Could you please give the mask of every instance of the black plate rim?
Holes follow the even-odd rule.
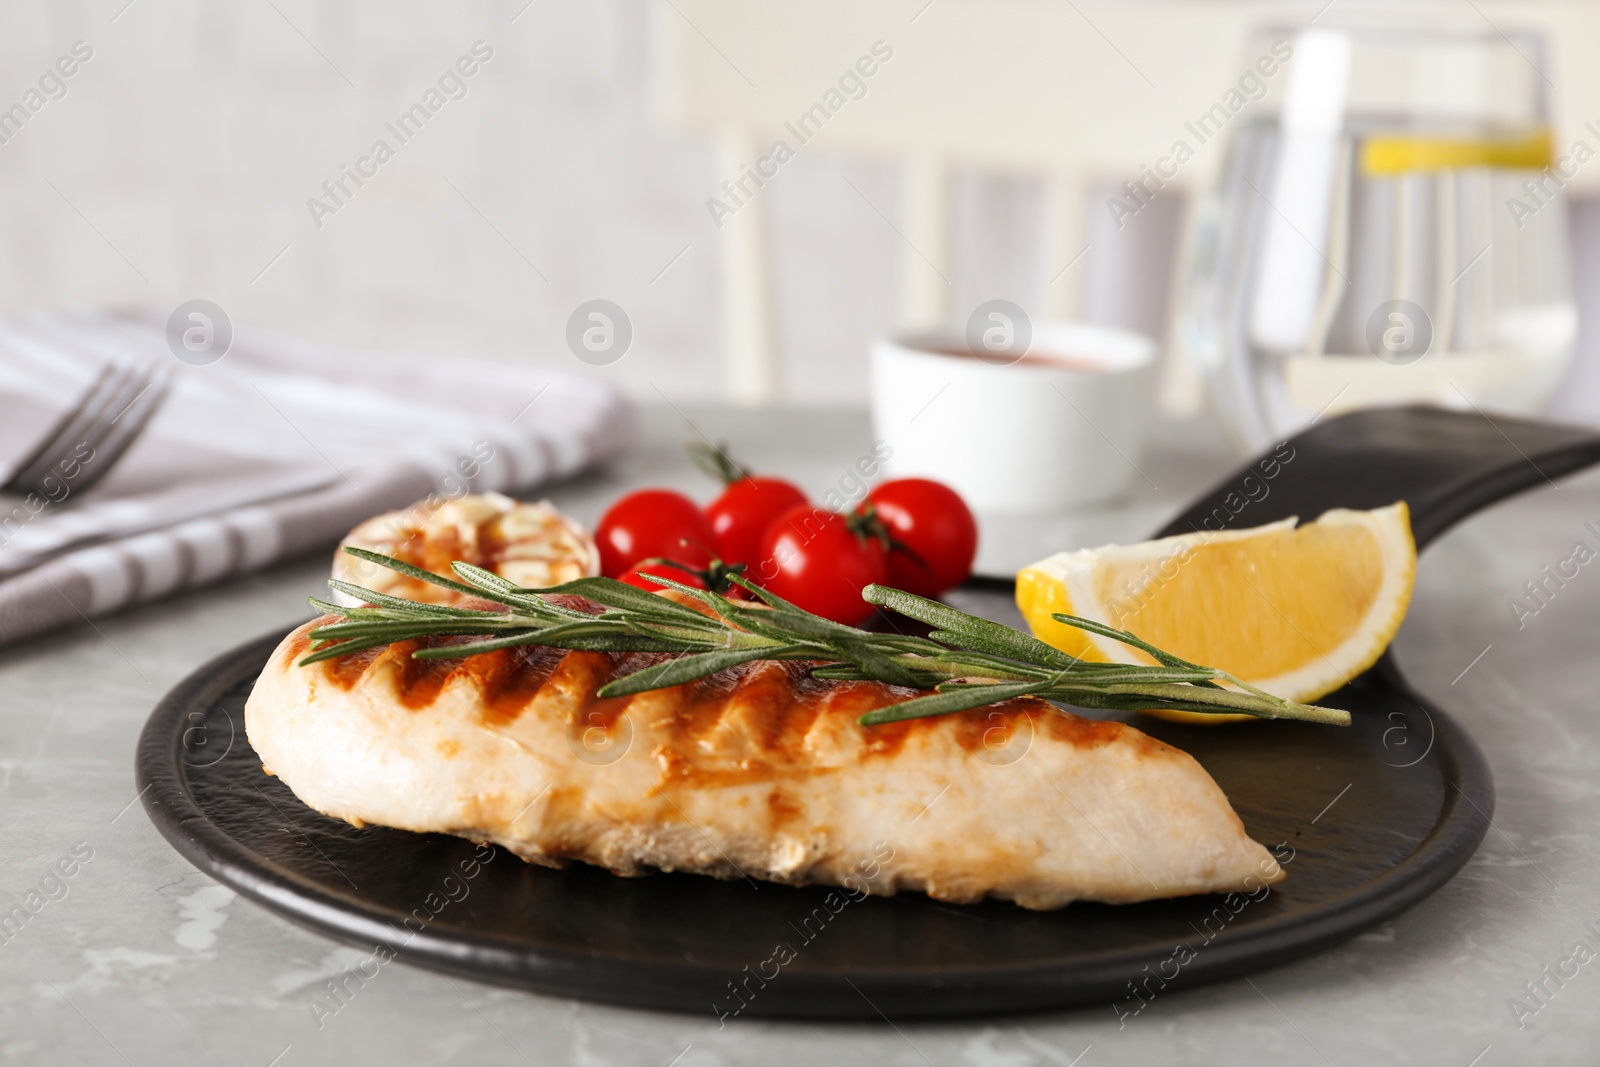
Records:
[[[694,964],[603,953],[584,954],[515,946],[453,926],[430,926],[399,942],[382,909],[323,889],[257,855],[217,826],[198,805],[188,785],[182,753],[183,722],[196,707],[208,707],[236,684],[256,673],[285,634],[275,631],[208,660],[162,698],[143,729],[138,746],[136,776],[144,809],[163,837],[197,868],[283,917],[347,944],[396,948],[404,961],[453,975],[560,996],[574,996],[646,1009],[703,1010],[662,993],[684,979],[722,971]],[[1183,969],[1184,987],[1252,972],[1305,956],[1354,936],[1427,898],[1464,867],[1489,828],[1494,806],[1494,784],[1487,761],[1470,735],[1443,710],[1413,692],[1387,654],[1373,672],[1387,689],[1420,705],[1431,718],[1444,779],[1453,787],[1430,833],[1400,862],[1313,914],[1297,913],[1228,932]],[[939,970],[786,971],[786,982],[799,996],[746,1012],[754,1017],[877,1018],[876,1001],[884,996],[903,1001],[907,989],[919,990],[913,1014],[947,1017],[1043,1010],[1093,1001],[1087,990],[1101,991],[1160,958],[1148,945],[1076,956],[1070,962]]]

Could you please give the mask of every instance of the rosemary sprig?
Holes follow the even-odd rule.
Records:
[[[1141,649],[1157,662],[1153,665],[1095,662],[1076,658],[1017,630],[899,590],[870,584],[862,594],[868,602],[933,627],[926,637],[870,632],[823,619],[733,574],[730,579],[763,602],[756,605],[652,575],[651,580],[700,600],[714,616],[612,579],[584,578],[546,589],[526,589],[463,561],[452,564],[458,582],[375,552],[347,546],[348,553],[422,581],[503,605],[507,612],[419,603],[334,580],[328,584],[368,604],[353,609],[312,598],[312,606],[343,618],[311,630],[312,648],[300,665],[405,640],[434,636],[478,637],[483,639],[416,650],[415,658],[457,658],[523,644],[592,651],[669,653],[676,657],[609,681],[597,694],[603,697],[623,696],[689,682],[733,666],[759,659],[815,661],[814,677],[874,681],[932,692],[866,714],[859,722],[872,725],[952,713],[1029,695],[1086,708],[1121,710],[1171,709],[1213,714],[1243,713],[1259,717],[1349,725],[1348,712],[1282,699],[1219,670],[1191,663],[1151,646],[1133,634],[1071,615],[1055,614],[1055,620]],[[576,594],[598,605],[599,612],[582,611],[547,599],[550,594]]]

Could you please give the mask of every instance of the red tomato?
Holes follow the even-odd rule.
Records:
[[[750,568],[754,580],[772,592],[806,610],[841,623],[856,625],[870,617],[875,609],[860,597],[865,585],[886,582],[888,575],[884,547],[879,539],[857,531],[846,516],[804,504],[787,511],[772,524],[763,541],[761,559]]]
[[[705,583],[697,575],[663,562],[643,562],[622,575],[619,580],[625,583],[650,592],[658,592],[668,587],[655,583],[643,575],[658,575],[688,586],[699,589],[706,588]]]
[[[889,534],[894,546],[888,554],[889,585],[921,596],[934,597],[960,584],[970,575],[977,548],[978,530],[974,517],[960,496],[946,485],[928,479],[908,478],[888,481],[869,491],[867,503]]]
[[[626,495],[615,503],[599,521],[595,538],[600,551],[602,573],[608,577],[619,578],[642,560],[658,557],[685,563],[703,569],[710,561],[715,536],[697,505],[685,495],[665,489],[645,489]]]
[[[805,494],[790,482],[779,478],[760,476],[744,476],[728,484],[722,494],[704,510],[715,537],[716,552],[725,563],[743,563],[752,568],[761,558],[763,538],[775,519],[790,509],[808,503]]]

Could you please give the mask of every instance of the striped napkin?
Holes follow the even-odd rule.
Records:
[[[202,367],[181,362],[168,350],[163,321],[132,316],[42,314],[0,321],[0,482],[113,361],[147,360],[175,374],[169,395],[142,435],[101,482],[80,494],[53,492],[59,501],[0,495],[0,645],[244,572],[311,549],[329,548],[360,520],[431,496],[448,497],[493,490],[516,494],[613,458],[629,446],[635,434],[635,414],[618,392],[595,379],[526,367],[450,357],[416,358],[349,350],[240,329],[222,360]]]

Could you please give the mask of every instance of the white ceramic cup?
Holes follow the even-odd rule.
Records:
[[[976,512],[995,514],[1043,515],[1116,498],[1136,480],[1151,409],[1153,342],[1142,335],[1113,328],[1067,323],[1036,323],[1025,355],[974,356],[965,337],[954,332],[904,335],[876,340],[872,354],[872,406],[875,434],[893,449],[885,470],[892,477],[923,476],[943,482],[958,491]]]

